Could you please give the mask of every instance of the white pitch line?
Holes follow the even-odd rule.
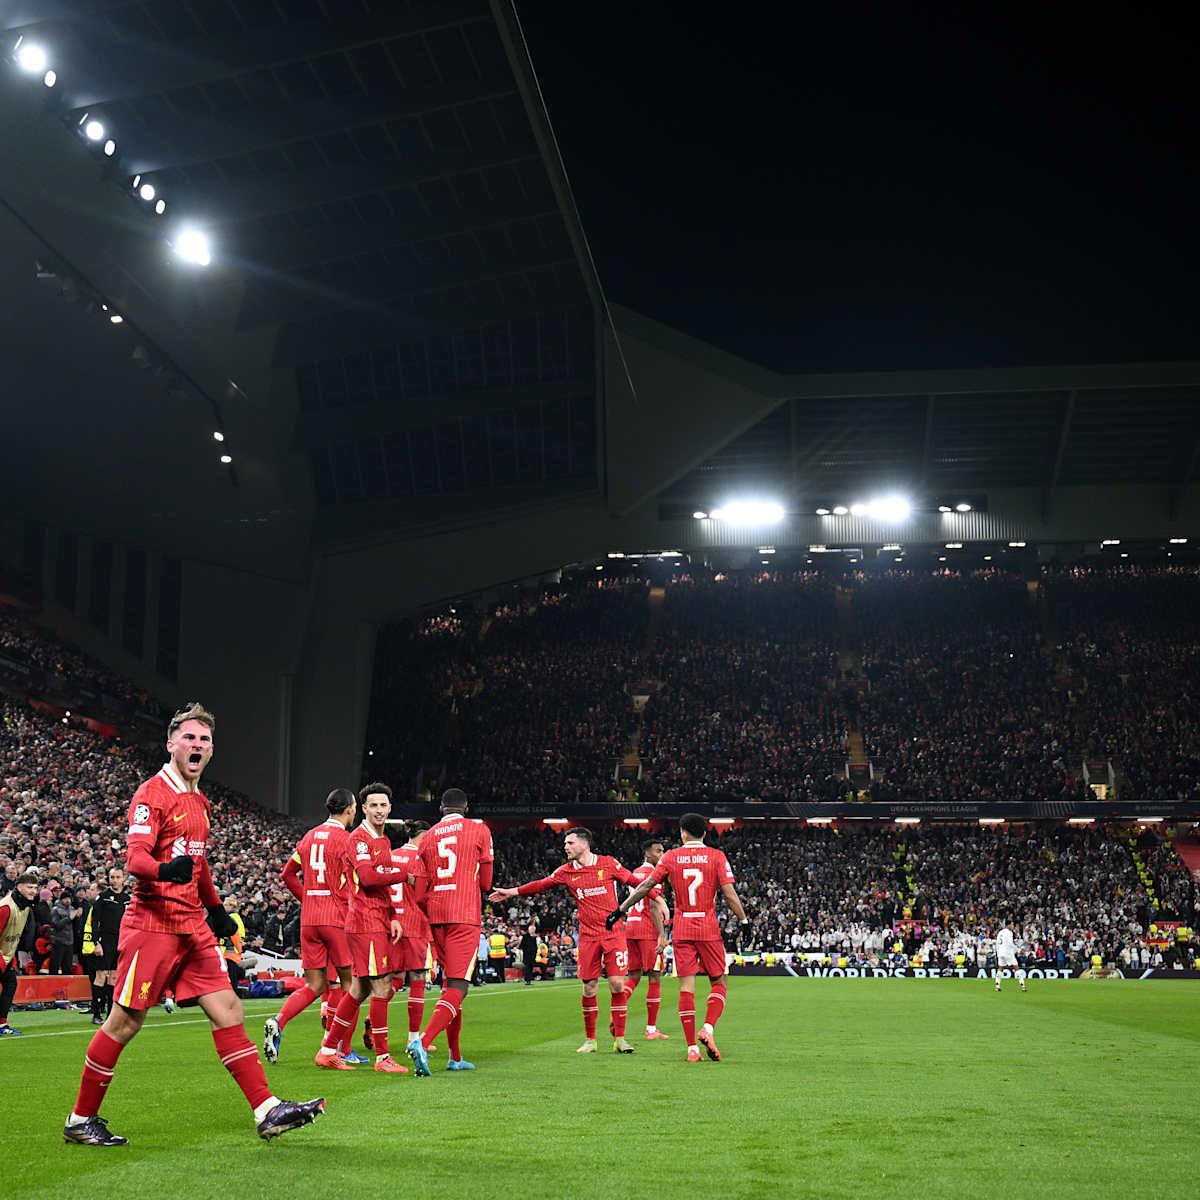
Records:
[[[167,1019],[144,1024],[141,1031],[177,1028],[181,1026],[195,1024],[209,1024],[208,1018],[186,1018],[178,1020]],[[85,1027],[76,1029],[38,1033],[23,1033],[20,1040],[29,1039],[94,1034],[96,1027]],[[486,996],[523,994],[523,987],[514,985],[501,991],[487,991],[471,994],[480,999]],[[578,980],[557,980],[542,983],[539,990],[551,990],[578,983]],[[268,998],[257,998],[255,1004],[261,1003]],[[14,1041],[19,1039],[4,1039]]]

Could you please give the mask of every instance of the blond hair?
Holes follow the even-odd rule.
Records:
[[[199,721],[206,725],[211,732],[215,732],[215,716],[198,702],[190,702],[187,706],[181,709],[174,714],[168,726],[168,738],[172,737],[185,722],[192,720]]]

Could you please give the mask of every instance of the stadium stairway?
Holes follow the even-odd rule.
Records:
[[[633,684],[631,700],[639,721],[631,734],[621,761],[619,775],[622,791],[631,792],[641,765],[639,751],[645,707],[650,696],[660,688],[661,682],[657,680],[643,680]],[[666,592],[663,586],[657,585],[650,588],[647,601],[650,608],[650,617],[642,650],[643,661],[649,662],[663,622],[663,612]]]
[[[1200,889],[1200,840],[1192,834],[1179,834],[1174,843],[1175,851],[1191,873],[1195,885]]]

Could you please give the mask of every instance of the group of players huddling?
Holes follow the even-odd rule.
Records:
[[[718,890],[741,923],[747,921],[726,856],[703,842],[708,823],[697,813],[680,818],[681,847],[669,850],[653,840],[645,845],[646,860],[634,871],[593,850],[590,830],[574,827],[563,838],[567,861],[549,876],[512,887],[493,887],[492,833],[483,822],[469,818],[467,796],[455,787],[443,793],[437,824],[408,823],[408,842],[394,850],[386,832],[393,794],[384,783],[372,783],[355,793],[336,788],[326,800],[328,819],[304,835],[280,874],[301,903],[301,963],[306,981],[265,1024],[263,1053],[277,1062],[284,1028],[337,978],[341,998],[324,1006],[324,1036],[314,1062],[321,1068],[352,1071],[361,1060],[350,1048],[362,1003],[369,998],[369,1036],[376,1072],[407,1074],[389,1052],[388,1000],[408,983],[408,1057],[417,1076],[430,1076],[429,1052],[444,1031],[450,1072],[475,1070],[461,1053],[462,1008],[478,953],[485,895],[493,904],[563,885],[574,896],[579,916],[578,965],[585,1033],[579,1054],[597,1051],[598,991],[602,970],[610,988],[610,1028],[616,1053],[634,1052],[625,1035],[629,1000],[644,973],[648,979],[646,1039],[664,1039],[656,1024],[668,912],[661,885],[669,882],[676,906],[672,937],[687,1061],[721,1060],[714,1031],[726,1003],[726,956],[714,905]],[[215,718],[198,703],[177,711],[167,727],[167,763],[137,789],[128,810],[127,867],[136,885],[121,928],[113,1008],[88,1045],[78,1097],[63,1132],[67,1143],[98,1146],[125,1145],[98,1113],[120,1055],[142,1026],[146,1013],[170,993],[178,1006],[198,1005],[209,1019],[216,1051],[251,1106],[259,1136],[268,1140],[310,1123],[325,1111],[326,1100],[282,1101],[272,1093],[258,1050],[245,1031],[242,1005],[229,980],[218,941],[237,928],[220,901],[206,858],[211,808],[198,783],[213,754]],[[442,972],[441,994],[423,1031],[425,984],[434,961]],[[704,1024],[696,1030],[695,981],[700,973],[711,979]],[[632,889],[618,904],[617,881]]]

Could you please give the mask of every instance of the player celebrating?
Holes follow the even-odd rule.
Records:
[[[420,846],[428,828],[426,821],[407,822],[408,840],[392,852],[392,862],[401,872],[401,881],[393,884],[392,891],[393,916],[401,922],[401,937],[396,950],[396,973],[394,980],[397,989],[407,980],[409,991],[407,1006],[408,1016],[408,1042],[420,1036],[424,1015],[424,997],[430,960],[430,924],[415,898],[417,876],[424,877],[424,866],[420,857]]]
[[[603,965],[610,989],[610,1030],[614,1037],[614,1051],[632,1054],[634,1049],[625,1039],[627,1011],[625,975],[628,965],[628,953],[624,930],[605,926],[605,919],[616,902],[616,880],[635,887],[636,877],[611,856],[595,854],[592,849],[593,835],[587,828],[575,827],[564,834],[564,849],[568,861],[547,877],[513,887],[495,889],[489,898],[493,903],[509,900],[519,895],[539,894],[559,885],[568,888],[576,901],[580,926],[578,974],[581,981],[585,1039],[577,1053],[596,1053],[599,976]]]
[[[719,888],[728,906],[743,925],[748,918],[735,889],[733,873],[723,852],[704,843],[708,823],[701,814],[689,813],[680,817],[681,846],[666,852],[652,871],[608,917],[605,924],[610,927],[656,886],[669,878],[677,907],[672,935],[675,967],[680,980],[679,1013],[687,1044],[687,1060],[699,1062],[701,1044],[712,1061],[720,1061],[721,1056],[715,1040],[715,1026],[724,1010],[726,994],[726,956],[715,911],[715,895]],[[710,987],[704,1024],[698,1036],[695,1029],[695,979],[700,970],[709,976]]]
[[[178,1004],[198,1004],[209,1019],[218,1056],[244,1093],[252,1109],[260,1138],[269,1139],[311,1122],[326,1109],[323,1097],[303,1103],[281,1101],[271,1093],[257,1050],[244,1032],[242,1003],[232,989],[215,936],[230,936],[234,927],[214,887],[205,853],[210,829],[210,804],[199,790],[199,780],[212,755],[215,719],[197,702],[172,716],[165,745],[170,760],[137,790],[130,805],[126,864],[136,886],[121,927],[113,1009],[89,1043],[78,1097],[64,1129],[65,1142],[98,1146],[125,1145],[128,1139],[111,1133],[98,1113],[122,1050],[141,1029],[147,1009],[157,1005],[165,989],[172,988]],[[205,923],[205,909],[214,928]]]
[[[354,1069],[338,1051],[352,1032],[363,1000],[370,996],[370,1013],[376,1072],[407,1073],[408,1068],[395,1061],[389,1053],[387,1017],[393,954],[392,943],[399,938],[399,924],[391,918],[390,889],[401,872],[391,864],[391,846],[385,834],[386,821],[391,809],[392,790],[384,783],[370,783],[358,793],[363,815],[362,825],[348,835],[350,888],[346,928],[352,960],[352,979],[330,1023],[314,1062],[321,1067],[343,1070]]]
[[[629,959],[625,1003],[631,999],[643,974],[647,975],[647,1021],[644,1036],[646,1040],[665,1040],[669,1036],[657,1029],[657,1018],[661,1002],[662,955],[666,944],[665,928],[670,915],[659,886],[655,886],[649,895],[635,904],[627,917],[625,930]],[[661,841],[653,839],[643,844],[644,862],[631,872],[636,886],[649,876],[664,854],[665,847]]]
[[[1020,968],[1016,954],[1015,935],[1005,917],[995,939],[995,947],[997,962],[997,970],[995,980],[995,991],[1001,991],[1001,976],[1004,969],[1011,969],[1013,975],[1018,981],[1022,992],[1026,992],[1025,972]]]
[[[493,855],[491,832],[483,822],[467,818],[468,800],[462,789],[450,788],[443,794],[440,807],[441,819],[422,835],[418,852],[421,871],[414,874],[414,897],[429,921],[433,952],[442,969],[442,992],[422,1036],[410,1038],[407,1049],[418,1076],[429,1076],[428,1051],[441,1031],[446,1029],[449,1047],[448,1071],[474,1070],[473,1065],[461,1057],[462,1006],[475,965],[482,923],[481,895],[492,887]]]
[[[335,971],[344,990],[351,986],[350,955],[345,929],[347,907],[346,886],[347,829],[355,817],[356,797],[350,789],[342,788],[332,790],[325,801],[328,819],[305,834],[280,873],[284,883],[301,904],[301,961],[306,985],[291,994],[277,1015],[266,1020],[264,1031],[264,1055],[270,1064],[278,1061],[280,1041],[285,1026],[326,991],[328,971]]]

